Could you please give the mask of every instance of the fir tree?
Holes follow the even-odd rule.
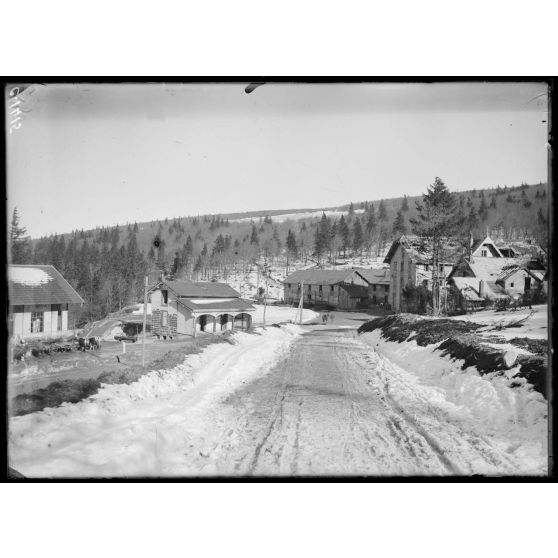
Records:
[[[401,209],[403,212],[407,212],[409,210],[408,199],[406,195],[405,194],[402,202]]]
[[[384,203],[382,199],[379,204],[378,213],[378,221],[383,222],[387,221],[387,211]]]
[[[298,250],[296,237],[294,232],[289,229],[287,235],[286,244],[287,248],[287,252],[291,257],[296,258],[298,255]]]
[[[252,228],[250,240],[250,244],[254,245],[258,245],[259,243],[258,235],[255,224],[254,226],[253,224]]]
[[[455,197],[440,178],[436,177],[434,183],[428,186],[427,193],[423,195],[422,203],[417,203],[418,219],[411,220],[414,233],[422,237],[430,249],[432,256],[433,309],[435,315],[440,313],[440,298],[439,265],[443,257],[443,250],[444,242],[453,237],[460,231],[461,223],[457,223],[458,211]]]
[[[10,237],[10,241],[11,263],[16,264],[23,264],[27,263],[31,256],[31,251],[29,238],[25,227],[20,226],[20,220],[16,206],[13,211],[9,235]]]
[[[338,229],[341,240],[341,245],[343,252],[344,257],[346,257],[346,251],[349,246],[350,242],[350,231],[347,223],[343,215],[342,215],[339,221],[339,225]]]
[[[394,221],[392,231],[393,236],[398,236],[407,234],[407,227],[405,222],[405,218],[403,214],[403,209],[401,208],[397,213],[396,218]]]
[[[362,250],[363,242],[363,234],[361,225],[360,220],[356,219],[354,223],[353,228],[353,248],[354,252],[358,252]]]

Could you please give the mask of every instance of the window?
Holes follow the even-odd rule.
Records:
[[[31,333],[40,333],[44,331],[44,312],[32,312],[31,317]]]
[[[512,283],[514,282],[510,283],[510,287],[514,288],[512,287],[514,287],[514,283]]]
[[[308,292],[310,293],[312,289],[312,286],[310,285],[308,285]]]
[[[319,285],[319,292],[322,293],[323,287],[322,289],[322,285]]]
[[[481,249],[481,256],[483,257],[487,257],[487,250],[483,249],[482,251]]]
[[[424,269],[425,271],[429,271],[429,264],[425,264],[424,267]]]
[[[168,304],[168,290],[161,290],[162,300],[162,304]]]
[[[334,285],[331,285],[330,290],[331,293],[334,293]]]
[[[62,331],[62,310],[58,310],[57,313],[57,331]]]

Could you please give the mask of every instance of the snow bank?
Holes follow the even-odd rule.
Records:
[[[294,322],[297,312],[297,308],[289,306],[282,306],[268,305],[266,311],[266,323],[268,324],[284,322]],[[256,324],[262,324],[263,322],[264,305],[255,305],[256,310],[253,315],[253,322]],[[303,323],[311,322],[315,320],[319,317],[318,313],[309,309],[303,309]]]
[[[243,385],[264,375],[287,353],[292,342],[303,331],[298,326],[288,325],[280,328],[271,327],[252,334],[238,332],[231,337],[232,344],[222,343],[209,346],[201,353],[187,356],[182,364],[170,370],[151,371],[131,385],[104,385],[97,394],[76,404],[65,404],[59,407],[11,419],[9,431],[9,456],[11,466],[29,477],[130,476],[196,474],[197,470],[188,470],[183,456],[190,450],[186,442],[193,433],[202,431],[208,408],[212,409]]]
[[[461,369],[462,361],[456,361],[435,351],[438,344],[422,347],[412,340],[400,343],[388,341],[381,337],[381,329],[360,335],[362,341],[374,348],[379,363],[403,377],[410,383],[415,393],[425,392],[425,400],[437,400],[439,405],[447,411],[449,417],[458,416],[473,420],[491,436],[507,444],[507,454],[521,462],[526,474],[547,474],[547,403],[543,396],[524,383],[515,389],[510,387],[510,379],[519,371],[519,367],[513,368],[502,374],[485,374],[481,376],[474,367]]]

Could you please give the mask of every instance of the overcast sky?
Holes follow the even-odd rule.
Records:
[[[423,193],[437,175],[453,190],[547,181],[547,85],[538,83],[506,84],[267,84],[246,95],[243,84],[125,84],[34,85],[21,94],[25,115],[21,128],[8,135],[8,212],[17,206],[24,226],[32,236],[112,224],[188,215],[268,209],[310,208]]]

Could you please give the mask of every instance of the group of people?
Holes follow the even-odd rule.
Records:
[[[329,312],[327,312],[322,314],[322,323],[325,325],[329,322],[333,323],[334,319],[334,314]]]

